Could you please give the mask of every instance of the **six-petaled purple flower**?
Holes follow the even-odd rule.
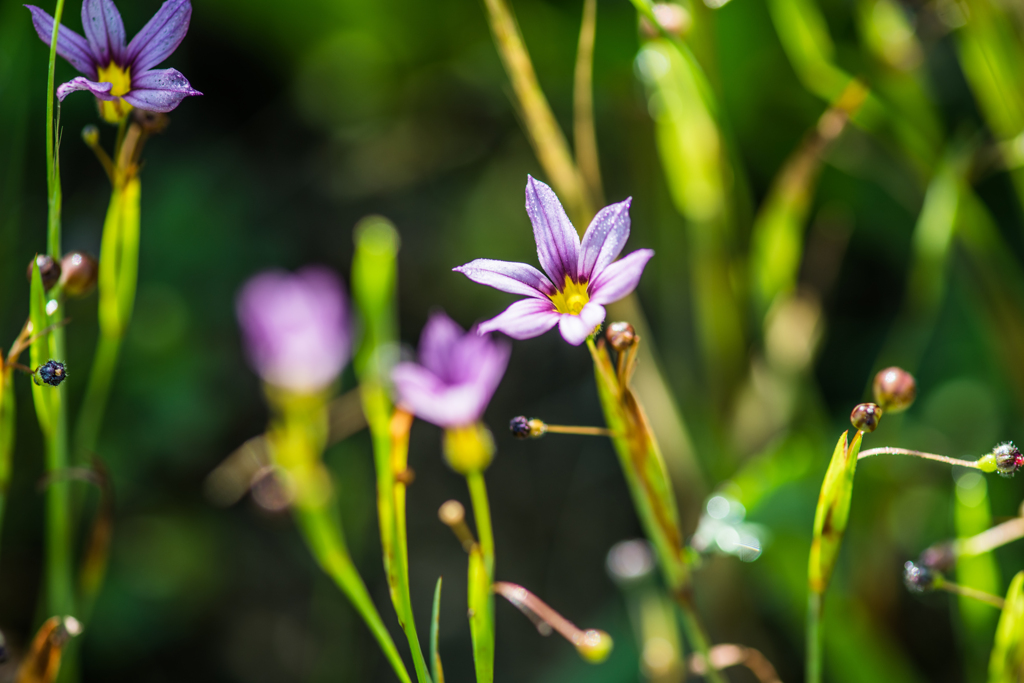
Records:
[[[493,341],[490,336],[464,332],[462,328],[443,313],[433,314],[422,332],[419,347],[419,364],[408,362],[401,363],[394,368],[392,376],[401,404],[420,418],[445,428],[458,428],[473,424],[480,419],[504,373],[509,359],[510,350],[509,345]]]
[[[311,393],[327,387],[336,379],[348,360],[350,347],[350,329],[346,300],[341,282],[331,271],[321,267],[307,267],[294,274],[278,271],[265,272],[254,277],[245,284],[237,299],[236,309],[250,361],[261,378],[270,385],[297,393]]]
[[[185,37],[193,10],[189,0],[167,0],[153,17],[127,45],[124,26],[119,12],[111,0],[84,0],[82,7],[82,20],[85,38],[61,24],[58,32],[57,53],[83,74],[58,87],[56,96],[62,101],[71,92],[81,90],[91,92],[98,100],[102,117],[113,124],[121,121],[133,108],[162,113],[170,112],[187,96],[200,95],[180,72],[174,69],[153,69],[172,54]],[[54,18],[38,7],[26,5],[32,15],[32,22],[40,38],[49,46],[52,36]]]
[[[500,331],[515,339],[526,339],[538,336],[557,325],[563,338],[572,345],[579,345],[605,320],[604,305],[623,298],[634,290],[653,251],[642,248],[616,261],[630,234],[629,199],[603,208],[593,219],[581,242],[556,195],[546,184],[529,177],[526,189],[526,209],[532,223],[540,262],[547,276],[530,265],[480,258],[455,269],[476,282],[507,292],[530,297],[514,303],[501,314],[479,325],[479,332]]]

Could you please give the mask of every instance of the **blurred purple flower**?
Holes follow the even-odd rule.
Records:
[[[470,425],[479,420],[504,374],[509,359],[510,347],[506,344],[493,341],[489,336],[472,332],[467,333],[444,313],[434,313],[421,334],[419,349],[420,364],[406,362],[398,364],[391,373],[401,404],[420,418],[445,428],[454,428]]]
[[[579,345],[604,321],[606,313],[603,305],[623,298],[634,290],[653,251],[649,249],[640,249],[617,261],[630,232],[629,210],[631,198],[605,207],[594,217],[581,242],[556,195],[546,184],[529,177],[526,189],[526,209],[533,226],[539,261],[547,276],[530,265],[487,259],[478,259],[454,269],[476,282],[507,292],[530,297],[514,303],[498,316],[481,324],[478,332],[500,331],[515,339],[526,339],[538,336],[558,325],[562,337],[571,344]]]
[[[255,276],[246,283],[237,297],[236,310],[251,364],[264,381],[271,385],[298,393],[311,393],[326,387],[336,379],[348,360],[350,348],[350,329],[346,300],[342,284],[335,274],[326,268],[313,266],[305,268],[294,274],[281,271],[268,271]]]
[[[176,69],[152,69],[170,56],[183,40],[189,25],[192,8],[189,0],[167,0],[154,16],[126,47],[124,26],[120,15],[112,0],[84,0],[82,7],[82,22],[86,38],[61,25],[57,36],[57,53],[87,77],[77,77],[57,88],[57,98],[62,101],[71,91],[88,90],[99,100],[101,114],[105,120],[116,124],[134,107],[152,112],[166,113],[174,109],[187,96],[200,95]],[[33,25],[42,41],[50,46],[54,18],[38,7],[25,5],[31,12]]]

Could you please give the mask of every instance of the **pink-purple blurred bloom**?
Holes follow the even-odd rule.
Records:
[[[558,325],[562,337],[571,344],[579,345],[605,320],[605,305],[623,298],[635,289],[647,263],[654,253],[651,249],[639,249],[616,261],[630,234],[629,210],[631,198],[605,207],[594,217],[581,242],[556,195],[546,184],[529,177],[526,189],[526,209],[532,223],[540,262],[544,273],[529,265],[488,259],[478,259],[454,269],[474,281],[502,291],[529,297],[514,303],[498,316],[481,324],[478,332],[500,331],[515,339],[526,339],[538,336]]]
[[[71,92],[81,90],[90,92],[101,101],[100,109],[106,119],[113,122],[120,120],[133,107],[149,111],[164,113],[171,111],[187,96],[200,95],[180,72],[174,69],[153,69],[174,52],[186,35],[193,10],[189,0],[167,0],[153,17],[127,45],[124,26],[119,12],[111,0],[84,0],[82,7],[82,20],[85,38],[61,24],[58,32],[57,53],[83,74],[58,87],[57,96],[61,101]],[[52,36],[54,18],[38,7],[26,5],[32,15],[32,22],[40,38],[49,46]]]
[[[408,362],[399,363],[391,374],[401,404],[420,418],[445,428],[455,428],[471,425],[481,418],[505,371],[511,350],[507,344],[494,341],[490,336],[465,331],[445,314],[440,312],[432,315],[422,333],[419,345],[419,364]]]
[[[281,271],[268,271],[255,276],[246,283],[237,297],[236,310],[251,364],[264,381],[276,387],[298,393],[312,393],[327,387],[337,378],[348,360],[350,349],[350,327],[346,299],[341,282],[334,273],[324,267],[305,267],[293,274]]]

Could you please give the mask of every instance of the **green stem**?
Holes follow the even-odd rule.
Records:
[[[489,504],[485,481],[482,472],[474,471],[465,475],[469,489],[480,544],[489,580],[493,581],[495,558],[495,549]]]
[[[57,157],[55,136],[58,121],[54,114],[55,71],[57,39],[65,0],[57,0],[55,11],[48,65],[46,117],[46,137],[48,210],[48,252],[54,259],[59,260],[60,252],[61,189],[59,175],[59,162]]]
[[[122,338],[101,333],[98,340],[88,384],[75,428],[76,460],[80,463],[85,462],[96,449],[99,433],[108,401],[112,380],[116,369]]]
[[[691,646],[695,651],[701,655],[707,665],[706,679],[714,683],[725,683],[721,673],[713,666],[710,652],[709,639],[706,634],[690,598],[684,593],[677,593],[676,601],[681,610],[683,626]]]
[[[809,595],[806,651],[806,683],[821,683],[822,677],[822,641],[821,620],[823,600],[823,594],[811,591]]]
[[[349,555],[340,526],[331,516],[329,507],[300,507],[296,508],[297,520],[304,536],[318,563],[347,596],[370,630],[391,666],[402,683],[412,682],[398,651]]]

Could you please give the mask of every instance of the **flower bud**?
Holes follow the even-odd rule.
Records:
[[[61,276],[60,281],[66,294],[71,297],[82,297],[88,295],[96,285],[98,277],[98,264],[95,258],[83,252],[74,251],[65,254],[61,262]]]
[[[452,469],[460,474],[467,475],[471,473],[484,471],[493,459],[494,451],[493,437],[488,429],[479,422],[465,427],[445,429],[443,446],[444,454],[447,462]]]
[[[61,265],[54,260],[50,255],[40,254],[28,265],[27,275],[30,282],[32,277],[33,264],[38,266],[44,289],[48,290],[54,286],[59,280],[61,276]]]
[[[635,331],[632,325],[627,322],[616,322],[610,324],[606,331],[606,337],[608,342],[616,352],[621,352],[628,349],[635,343],[636,339]]]
[[[89,148],[98,146],[100,134],[99,129],[94,125],[90,124],[83,128],[81,133],[82,139]]]
[[[1011,476],[1024,465],[1024,456],[1018,448],[1011,442],[1006,442],[998,445],[992,452],[996,459],[996,466],[999,474],[1005,476]]]
[[[547,426],[542,420],[536,419],[528,419],[524,416],[517,416],[510,421],[510,430],[514,438],[520,439],[537,438],[544,435],[547,431]]]
[[[876,374],[873,385],[875,401],[884,411],[896,413],[908,409],[916,397],[916,383],[912,375],[896,366],[884,369]]]
[[[613,647],[613,641],[609,634],[603,631],[595,629],[588,629],[582,633],[578,639],[574,639],[574,643],[578,652],[584,659],[590,663],[597,664],[602,662],[607,659],[611,652]]]
[[[39,379],[44,383],[55,387],[60,385],[67,377],[67,372],[64,364],[55,360],[51,360],[38,368],[36,372]]]
[[[850,419],[853,426],[860,431],[869,433],[874,431],[877,427],[883,412],[879,406],[873,403],[863,403],[856,406],[851,413]]]
[[[919,564],[929,569],[942,571],[950,569],[955,565],[956,559],[956,554],[954,542],[945,542],[930,547],[923,551],[919,559]]]
[[[911,561],[907,561],[904,566],[904,581],[908,590],[915,593],[922,593],[930,591],[936,588],[936,582],[941,575],[934,571],[926,567],[921,566]]]

